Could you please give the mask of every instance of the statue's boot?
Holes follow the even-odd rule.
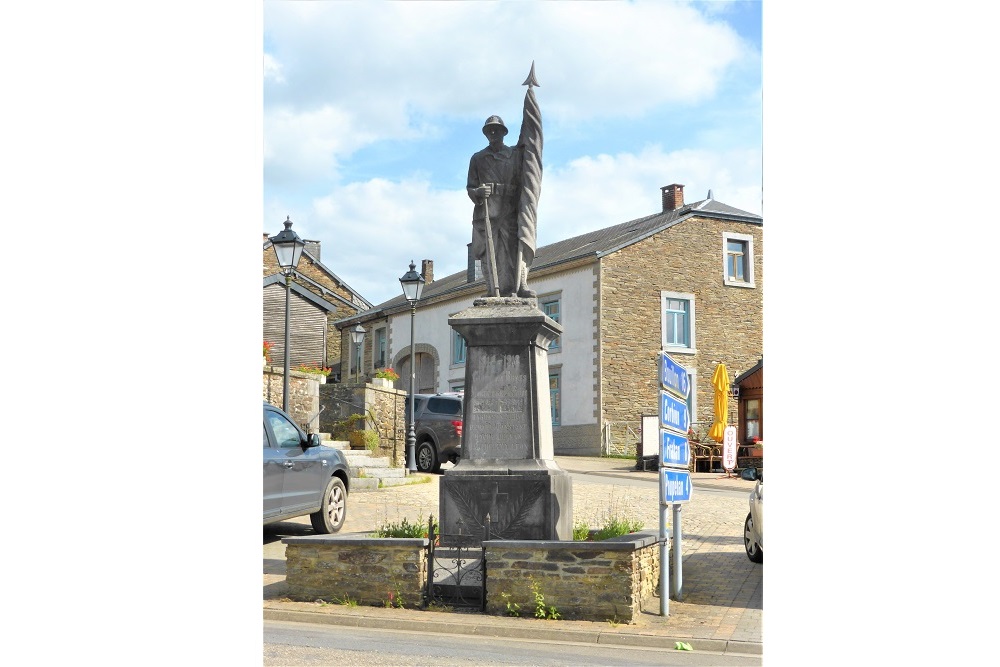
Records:
[[[523,265],[522,266],[520,278],[520,283],[517,292],[517,296],[523,298],[535,298],[537,295],[535,291],[528,288],[526,281],[528,268]]]

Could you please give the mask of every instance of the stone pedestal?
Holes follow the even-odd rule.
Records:
[[[511,297],[489,298],[476,299],[473,306],[449,318],[449,324],[465,338],[467,344],[462,453],[459,464],[445,472],[440,482],[440,528],[443,544],[470,543],[482,540],[487,514],[490,520],[490,536],[495,539],[572,540],[572,488],[570,476],[555,464],[553,454],[547,352],[549,343],[562,332],[561,326],[538,309],[536,300]]]

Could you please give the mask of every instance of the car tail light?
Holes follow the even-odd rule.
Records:
[[[461,420],[454,420],[450,422],[455,431],[456,436],[461,437],[462,433],[463,421]]]

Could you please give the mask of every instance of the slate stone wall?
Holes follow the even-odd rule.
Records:
[[[288,585],[288,597],[294,600],[309,601],[320,599],[329,602],[352,600],[359,604],[371,606],[385,606],[387,601],[410,608],[419,607],[427,576],[426,550],[428,541],[423,538],[407,539],[403,538],[383,539],[375,538],[309,537],[305,538],[285,538],[286,550],[286,581]]]
[[[600,542],[565,542],[495,541],[486,542],[487,574],[487,614],[507,615],[507,601],[520,605],[521,616],[533,616],[535,607],[534,586],[543,595],[545,606],[554,606],[563,619],[634,623],[640,612],[640,606],[657,588],[659,573],[658,549],[655,536],[647,533],[638,533]]]

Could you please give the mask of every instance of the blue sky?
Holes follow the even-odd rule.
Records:
[[[472,207],[464,189],[470,155],[487,144],[480,130],[487,115],[500,114],[510,130],[509,144],[519,133],[526,77],[534,60],[539,86],[535,91],[544,120],[543,182],[538,214],[539,246],[658,211],[661,186],[681,182],[688,202],[703,199],[711,188],[716,199],[754,213],[762,214],[761,2],[389,2],[265,2],[263,12],[263,232],[274,235],[288,215],[301,236],[323,242],[323,259],[335,273],[375,304],[399,294],[398,278],[412,260],[432,259],[437,277],[465,269]]]

